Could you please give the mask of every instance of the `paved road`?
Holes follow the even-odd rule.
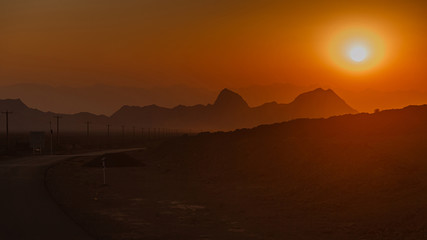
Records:
[[[47,240],[87,240],[91,239],[85,232],[70,219],[52,200],[44,185],[44,175],[47,168],[53,164],[71,157],[82,156],[94,156],[107,153],[140,150],[138,149],[123,149],[121,150],[115,150],[73,155],[36,156],[10,160],[0,162],[0,240],[36,240],[40,239]]]

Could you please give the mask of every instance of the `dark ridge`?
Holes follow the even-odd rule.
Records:
[[[249,107],[245,100],[238,94],[226,88],[221,91],[216,100],[214,103],[214,106],[221,106],[219,107],[227,106],[245,108],[249,108]]]

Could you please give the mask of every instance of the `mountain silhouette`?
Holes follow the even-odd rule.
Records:
[[[249,108],[249,107],[245,100],[238,94],[226,88],[220,92],[220,93],[214,103],[214,106],[219,108],[240,109],[245,109]]]
[[[4,100],[0,100],[0,108],[2,111],[7,110],[13,113],[9,115],[9,128],[12,132],[35,131],[49,131],[51,124],[52,128],[56,129],[56,121],[53,116],[60,116],[60,127],[62,131],[82,131],[85,121],[95,122],[103,126],[108,123],[109,119],[106,115],[97,115],[85,112],[74,114],[61,114],[50,112],[45,112],[31,108],[26,105],[19,99],[6,99]],[[0,118],[0,122],[3,128],[4,118]]]
[[[125,105],[109,117],[85,112],[73,114],[61,114],[50,112],[45,112],[28,107],[19,99],[12,99],[0,100],[0,109],[14,112],[10,117],[10,131],[49,131],[50,121],[55,130],[56,124],[55,116],[60,115],[60,129],[65,132],[85,131],[85,122],[90,120],[92,131],[105,131],[107,124],[111,124],[118,132],[123,125],[129,128],[136,127],[141,128],[170,128],[200,131],[232,130],[240,128],[251,128],[263,124],[268,124],[286,121],[297,118],[317,118],[356,113],[354,109],[349,106],[331,90],[318,89],[299,95],[295,100],[288,104],[268,103],[255,107],[250,107],[240,95],[228,89],[223,89],[218,96],[213,104],[188,106],[179,105],[173,108],[168,108],[152,105],[142,107]]]
[[[112,122],[155,127],[176,128],[189,128],[203,130],[232,130],[238,128],[248,128],[263,124],[267,124],[286,121],[297,118],[315,118],[357,113],[358,112],[349,106],[338,96],[331,90],[324,90],[319,88],[313,91],[301,94],[292,102],[288,104],[279,104],[274,102],[251,108],[240,95],[228,89],[223,89],[219,94],[213,105],[178,106],[170,109],[153,105],[144,107],[124,106],[118,111],[112,115]]]
[[[29,108],[19,99],[3,99],[5,100],[0,100],[0,107],[2,110],[17,111],[27,110]]]
[[[2,99],[15,99],[19,98],[30,107],[41,110],[71,114],[81,112],[90,112],[96,114],[104,114],[109,116],[115,112],[124,105],[139,106],[144,106],[152,104],[171,108],[179,104],[190,106],[197,104],[208,104],[213,102],[218,95],[219,90],[180,85],[175,85],[163,87],[139,87],[117,86],[102,84],[76,87],[66,86],[54,86],[30,83],[17,84],[0,86],[0,95]],[[363,91],[339,89],[340,96],[344,98],[351,106],[360,111],[367,112],[372,112],[376,109],[402,108],[409,105],[421,105],[427,102],[427,92],[419,90],[382,91],[369,89]],[[318,86],[301,86],[284,83],[252,85],[229,89],[238,93],[252,107],[275,101],[282,103],[289,103],[299,94],[316,88]]]
[[[289,104],[294,112],[294,114],[300,114],[300,117],[322,117],[326,116],[339,115],[347,113],[356,113],[357,111],[351,107],[333,91],[330,89],[325,90],[318,88],[312,91],[304,93],[296,97],[294,101]]]
[[[78,87],[62,86],[52,86],[40,84],[23,83],[6,86],[0,86],[0,95],[3,99],[7,98],[14,99],[19,98],[29,106],[44,111],[50,111],[71,114],[81,112],[90,112],[96,114],[102,114],[111,115],[123,105],[137,105],[142,106],[152,104],[171,107],[178,105],[176,104],[192,105],[200,103],[207,104],[211,102],[216,96],[216,91],[182,85],[175,85],[164,87],[149,87],[145,88],[122,86],[114,86],[102,84]]]

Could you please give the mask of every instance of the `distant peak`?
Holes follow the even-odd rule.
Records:
[[[224,106],[237,107],[241,107],[248,108],[249,107],[245,100],[238,94],[226,88],[224,88],[219,94],[214,104],[214,106]]]
[[[8,110],[19,109],[24,109],[28,108],[21,100],[21,99],[17,98],[19,99],[6,99],[0,100],[0,105],[4,108],[11,108]]]
[[[230,94],[237,95],[238,95],[238,94],[234,92],[227,88],[224,88],[219,94],[219,96],[224,95]]]
[[[15,98],[17,99],[3,99],[0,101],[15,103],[23,104],[22,100],[19,98]]]
[[[333,90],[329,89],[326,90],[322,88],[317,88],[317,89],[307,92],[303,93],[296,97],[297,98],[293,101],[296,101],[307,98],[313,98],[322,97],[320,98],[327,97],[331,97],[341,99]]]
[[[321,88],[317,88],[317,89],[307,92],[303,93],[296,97],[294,101],[291,104],[302,106],[304,106],[312,104],[318,105],[323,104],[330,107],[335,106],[340,106],[344,109],[345,108],[349,109],[349,112],[353,113],[358,112],[349,106],[348,106],[346,102],[336,94],[333,90],[329,89],[325,90]]]
[[[326,89],[326,90],[322,88],[315,88],[317,89],[307,92],[308,93],[334,93],[334,91],[330,89]]]
[[[25,111],[29,109],[31,109],[21,101],[21,99],[16,98],[18,99],[4,99],[0,100],[0,110],[3,111],[19,111],[17,112]]]

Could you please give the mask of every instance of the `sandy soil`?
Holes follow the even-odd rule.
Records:
[[[108,186],[102,186],[102,168],[86,167],[93,158],[77,158],[63,162],[50,169],[47,175],[48,186],[53,196],[71,217],[98,239],[341,239],[427,239],[427,162],[425,158],[427,151],[422,144],[426,138],[367,136],[345,140],[338,137],[318,138],[282,138],[271,145],[262,138],[238,137],[234,135],[220,134],[212,136],[191,138],[168,144],[152,152],[134,152],[129,155],[140,161],[141,165],[137,167],[119,167],[107,169]]]
[[[102,169],[82,166],[93,160],[93,157],[83,157],[71,159],[55,166],[48,171],[47,180],[48,188],[54,198],[68,214],[93,236],[97,239],[239,239],[258,238],[255,234],[243,228],[239,221],[239,211],[226,214],[227,210],[221,201],[217,202],[219,192],[211,191],[210,183],[197,181],[179,173],[175,173],[168,168],[155,161],[143,160],[140,153],[132,153],[133,157],[142,159],[144,166],[134,167],[107,168],[107,186],[103,186],[103,178]]]

